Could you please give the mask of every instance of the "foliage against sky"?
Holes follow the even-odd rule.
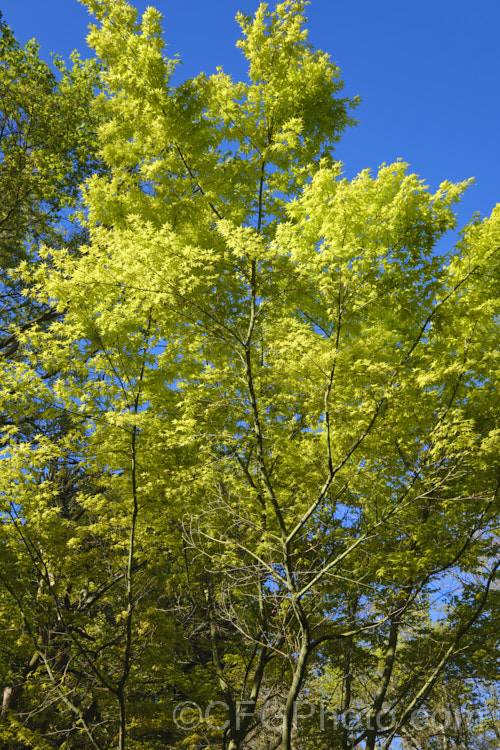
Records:
[[[436,243],[457,225],[454,210],[468,184],[444,182],[433,192],[401,161],[345,179],[335,149],[355,118],[357,101],[343,95],[341,73],[326,55],[307,44],[303,2],[293,0],[238,17],[249,79],[240,83],[221,69],[172,86],[176,62],[166,58],[160,15],[150,8],[142,18],[123,0],[87,0],[97,19],[89,37],[100,65],[100,91],[91,105],[101,167],[84,184],[79,220],[86,234],[76,247],[50,242],[14,269],[33,303],[50,312],[42,324],[13,322],[9,331],[17,347],[3,359],[1,405],[4,421],[1,616],[10,638],[1,671],[8,699],[1,730],[11,747],[106,747],[131,748],[190,747],[259,748],[279,741],[281,747],[388,748],[395,737],[409,735],[411,713],[432,703],[470,669],[485,681],[493,678],[497,638],[486,623],[497,611],[499,483],[498,335],[500,212],[467,225],[449,258],[435,255]],[[294,702],[303,695],[361,713],[362,722],[332,734],[311,726],[294,727]],[[226,703],[229,718],[225,733],[206,722],[186,734],[174,723],[173,708],[182,701]],[[461,582],[441,620],[429,617],[433,597],[444,573]],[[284,720],[274,741],[253,719],[273,699],[279,699]],[[375,719],[394,708],[397,727],[382,729]],[[240,722],[238,700],[250,708]]]

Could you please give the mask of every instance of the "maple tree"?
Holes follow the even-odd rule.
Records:
[[[230,750],[265,747],[386,748],[407,732],[413,713],[437,699],[448,678],[480,664],[479,644],[487,631],[492,654],[497,638],[485,622],[497,607],[499,486],[498,338],[500,207],[486,219],[474,218],[447,257],[436,253],[436,243],[456,226],[454,208],[468,184],[443,183],[434,194],[402,161],[346,180],[333,152],[358,103],[343,97],[339,68],[307,43],[303,1],[287,0],[272,11],[262,4],[253,18],[240,14],[241,49],[248,61],[248,81],[235,83],[222,69],[172,86],[177,62],[165,58],[160,14],[150,7],[142,17],[124,0],[85,0],[97,21],[88,35],[100,66],[100,89],[91,106],[102,167],[83,184],[80,220],[88,235],[76,251],[49,240],[39,250],[40,263],[19,262],[21,277],[40,306],[54,308],[58,317],[30,327],[12,326],[23,357],[3,366],[1,400],[13,418],[4,427],[1,613],[12,639],[35,658],[26,711],[5,711],[3,735],[20,746],[121,748],[218,747]],[[296,711],[300,699],[352,716],[334,729]],[[176,719],[175,707],[186,701],[216,709],[184,729]],[[34,411],[49,423],[64,420],[64,430],[24,434],[18,424]],[[431,615],[436,587],[448,605],[442,618]],[[259,718],[278,701],[280,711],[271,731]],[[447,592],[446,578],[460,582]]]

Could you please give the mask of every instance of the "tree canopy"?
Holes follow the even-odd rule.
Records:
[[[340,69],[308,43],[304,1],[290,0],[237,17],[249,76],[238,83],[222,70],[172,85],[177,61],[166,58],[160,14],[150,7],[141,18],[125,0],[83,0],[96,19],[88,38],[97,60],[52,75],[33,45],[20,49],[9,30],[3,29],[1,178],[6,193],[2,263],[25,306],[6,316],[0,388],[2,451],[0,550],[0,622],[5,634],[0,664],[3,698],[0,739],[8,748],[120,748],[320,749],[487,747],[498,727],[489,715],[458,723],[455,710],[469,704],[497,707],[500,472],[499,308],[500,304],[500,205],[486,218],[475,216],[454,242],[455,207],[469,184],[444,182],[435,193],[401,161],[345,179],[334,146],[354,120],[356,101],[343,96]],[[74,236],[67,237],[56,225],[72,205]],[[436,710],[454,721],[426,720]]]

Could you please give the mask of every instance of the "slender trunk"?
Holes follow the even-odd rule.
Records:
[[[283,718],[282,739],[282,750],[291,750],[291,738],[294,721],[296,717],[296,701],[304,678],[308,655],[308,644],[304,643],[300,650],[292,682],[285,705]]]
[[[127,735],[125,689],[130,672],[132,651],[132,630],[134,610],[133,575],[135,548],[135,540],[138,512],[138,503],[136,477],[136,435],[137,429],[134,425],[132,433],[132,464],[131,471],[132,493],[132,513],[126,574],[126,610],[125,633],[125,648],[123,672],[117,690],[117,696],[119,704],[119,750],[125,750]]]
[[[310,652],[310,646],[309,629],[306,617],[302,610],[300,603],[297,602],[298,610],[297,614],[300,616],[301,624],[301,645],[293,674],[292,683],[288,692],[287,698],[284,709],[282,728],[282,750],[291,750],[291,737],[296,717],[296,701],[301,689],[306,670],[308,657]]]
[[[126,686],[130,674],[132,658],[132,631],[135,608],[134,591],[135,549],[139,506],[137,480],[137,443],[138,431],[137,424],[134,423],[131,432],[131,469],[130,477],[131,483],[132,505],[127,564],[125,573],[126,587],[125,647],[123,670],[116,692],[119,705],[119,733],[118,750],[126,750],[127,735],[126,706]],[[144,356],[139,375],[136,392],[131,411],[136,418],[139,410],[146,363],[146,346],[152,322],[151,310],[144,336]]]
[[[366,739],[366,750],[374,750],[380,727],[380,715],[392,675],[394,665],[396,648],[400,624],[399,615],[391,619],[388,642],[385,654],[384,667],[380,683],[373,702],[372,708],[368,717],[368,729]]]
[[[352,654],[353,640],[351,636],[348,643],[344,666],[344,694],[342,704],[342,716],[346,716],[351,704],[352,682],[351,657]],[[351,750],[351,743],[349,740],[349,728],[346,724],[346,721],[342,718],[341,727],[341,742],[342,750]]]
[[[252,685],[248,701],[244,701],[244,712],[241,706],[236,706],[236,724],[230,741],[228,745],[228,750],[239,750],[241,745],[249,731],[251,722],[254,718],[254,713],[261,686],[264,670],[268,660],[268,649],[263,645],[260,651]]]

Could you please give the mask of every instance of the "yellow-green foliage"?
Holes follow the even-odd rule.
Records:
[[[500,208],[485,220],[474,219],[448,256],[435,255],[436,243],[455,227],[454,207],[469,183],[443,183],[434,194],[402,161],[346,180],[333,152],[357,102],[337,98],[342,86],[339,69],[307,43],[303,2],[288,0],[271,11],[263,3],[254,18],[238,15],[243,37],[239,45],[249,63],[248,82],[236,83],[222,70],[170,87],[175,61],[165,59],[159,13],[149,8],[140,22],[128,2],[85,1],[98,20],[88,37],[101,63],[101,91],[93,105],[100,122],[98,141],[104,168],[84,184],[82,219],[89,237],[76,254],[46,245],[37,268],[25,263],[20,270],[41,305],[55,305],[60,315],[51,324],[18,331],[24,357],[3,367],[0,411],[10,408],[3,439],[0,621],[23,636],[22,659],[39,654],[32,705],[52,690],[51,720],[103,747],[125,746],[121,716],[129,730],[126,748],[221,746],[221,735],[205,724],[183,734],[171,719],[176,701],[255,700],[301,688],[300,649],[315,663],[313,688],[346,665],[345,638],[352,640],[359,706],[375,710],[360,674],[368,671],[377,694],[391,653],[400,660],[383,695],[409,706],[458,631],[435,629],[436,647],[408,690],[401,677],[409,647],[387,649],[397,614],[399,637],[416,649],[428,636],[428,593],[443,571],[479,575],[496,550],[499,504],[499,362],[498,331]],[[234,709],[228,730],[232,743],[239,743]],[[57,669],[57,648],[65,649],[67,670]],[[25,432],[20,426],[36,416],[40,431]]]

